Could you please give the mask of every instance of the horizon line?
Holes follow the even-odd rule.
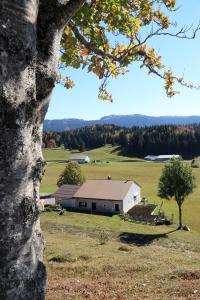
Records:
[[[92,121],[99,120],[103,118],[110,117],[120,117],[141,116],[145,117],[162,118],[160,117],[165,118],[183,118],[196,117],[200,117],[200,115],[167,115],[147,115],[137,113],[135,114],[113,114],[107,115],[94,119],[86,119],[82,117],[73,117],[59,118],[47,119],[45,118],[44,120],[52,121],[55,120],[63,120],[72,119],[88,121]]]

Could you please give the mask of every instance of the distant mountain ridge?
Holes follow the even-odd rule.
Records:
[[[53,120],[44,120],[44,131],[53,131],[60,132],[72,129],[80,128],[86,126],[97,124],[101,125],[110,124],[125,127],[139,126],[140,127],[156,125],[170,125],[168,124],[180,125],[196,123],[200,123],[200,116],[195,115],[193,116],[149,116],[137,114],[131,115],[113,115],[105,116],[97,120],[88,120],[72,118],[67,119]]]

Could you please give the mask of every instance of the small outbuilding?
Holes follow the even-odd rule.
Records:
[[[70,156],[68,161],[71,162],[76,162],[80,164],[89,163],[90,161],[90,160],[89,156],[85,155],[73,155],[71,156]]]
[[[78,190],[73,197],[75,200],[75,209],[85,211],[86,211],[115,214],[121,213],[125,213],[128,211],[141,200],[141,187],[136,182],[129,180],[113,180],[87,180]]]
[[[65,208],[74,209],[75,209],[75,200],[73,197],[76,192],[77,192],[80,187],[81,186],[76,185],[64,184],[53,194],[55,198],[56,204],[58,204]]]
[[[49,193],[40,193],[39,196],[39,200],[37,202],[38,207],[40,211],[43,211],[45,207],[45,205],[55,205],[55,198],[53,194]]]

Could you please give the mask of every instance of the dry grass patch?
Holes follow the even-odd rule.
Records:
[[[155,228],[155,235],[163,234],[167,227],[150,227],[136,224],[131,224],[107,217],[99,216],[83,215],[72,213],[68,213],[60,218],[54,213],[45,213],[42,217],[42,224],[47,244],[45,255],[45,260],[49,276],[49,287],[46,300],[81,300],[85,299],[94,300],[141,300],[145,299],[152,300],[200,300],[200,295],[199,291],[200,281],[198,270],[200,263],[200,253],[197,247],[193,247],[199,240],[196,239],[193,246],[193,240],[189,232],[174,232],[161,239],[156,238],[150,243],[138,245],[134,243],[128,243],[120,241],[120,235],[125,232],[131,233],[131,229],[135,232],[138,227],[138,234],[145,235],[145,227],[147,236]],[[105,244],[100,245],[97,238],[102,229],[106,231],[110,228],[109,234],[111,237]],[[59,262],[52,261],[52,257],[65,257],[65,261]],[[104,227],[100,230],[100,224]]]

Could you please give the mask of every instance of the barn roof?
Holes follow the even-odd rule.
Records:
[[[159,155],[158,154],[157,159],[167,159],[174,158],[178,158],[181,156],[177,154],[172,154],[174,155]]]
[[[149,160],[154,160],[158,157],[154,155],[148,155],[144,157],[144,159]]]
[[[65,200],[69,199],[73,199],[72,198],[77,191],[81,187],[77,185],[73,185],[65,184],[66,185],[62,185],[52,196],[54,196],[56,198],[64,198]]]
[[[136,183],[132,181],[128,180],[124,181],[120,180],[88,180],[78,189],[79,190],[75,193],[73,198],[93,199],[110,200],[123,200],[128,192],[131,186],[134,184],[136,185]]]
[[[177,154],[173,154],[171,155],[156,155],[158,156],[154,155],[148,155],[145,157],[143,158],[147,160],[151,160],[153,161],[166,159],[167,160],[173,158],[178,158],[181,156]]]

